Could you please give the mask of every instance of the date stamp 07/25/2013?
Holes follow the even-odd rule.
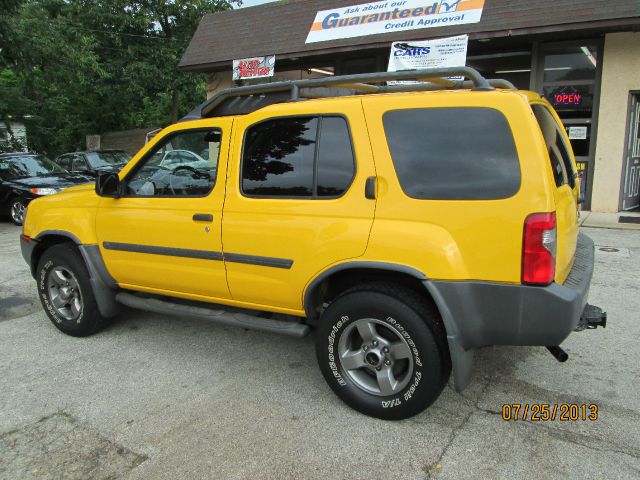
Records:
[[[534,403],[530,404],[524,403],[512,403],[510,404],[503,404],[501,409],[502,419],[505,421],[553,421],[557,420],[562,421],[596,421],[599,416],[598,404],[556,404]]]

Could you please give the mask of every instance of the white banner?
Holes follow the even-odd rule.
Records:
[[[271,56],[254,57],[236,60],[233,60],[233,80],[268,77],[274,76],[275,64],[275,55],[269,55]]]
[[[475,23],[480,21],[485,0],[438,0],[434,1],[414,0],[398,0],[396,1],[382,1],[357,5],[318,12],[305,42],[309,43],[408,30]]]
[[[418,41],[396,42],[392,43],[388,67],[388,71],[412,70],[417,69],[454,67],[465,66],[466,62],[468,39],[468,35],[460,35],[458,36],[425,41]]]

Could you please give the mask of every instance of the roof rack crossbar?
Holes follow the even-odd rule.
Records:
[[[219,105],[229,98],[264,94],[287,91],[291,91],[291,100],[299,100],[301,88],[331,87],[351,89],[363,93],[378,93],[395,91],[430,90],[456,87],[471,88],[478,90],[492,90],[496,87],[501,88],[512,88],[511,83],[501,80],[487,80],[475,69],[468,67],[455,67],[451,68],[442,68],[369,73],[300,80],[294,80],[243,86],[226,89],[218,93],[201,106],[201,117],[206,118]],[[374,85],[374,83],[382,83],[390,81],[401,81],[403,80],[415,80],[428,83],[414,83],[406,85]],[[466,81],[454,80],[448,77],[465,77]]]
[[[444,87],[440,84],[432,81],[431,82],[404,84],[394,84],[380,87],[380,93],[406,92],[411,91],[427,91],[440,90]],[[494,88],[507,89],[511,89],[515,90],[517,88],[510,82],[503,79],[487,79],[488,83]],[[474,84],[470,81],[458,81],[451,87],[466,89],[473,88]]]

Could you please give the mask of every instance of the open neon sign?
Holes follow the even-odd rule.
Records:
[[[553,102],[554,106],[580,106],[582,101],[582,95],[578,93],[558,93],[553,95]]]

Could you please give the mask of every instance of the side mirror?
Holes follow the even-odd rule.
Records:
[[[104,197],[119,198],[120,196],[120,185],[119,176],[115,173],[103,173],[98,176],[95,186],[95,190],[98,196]]]

